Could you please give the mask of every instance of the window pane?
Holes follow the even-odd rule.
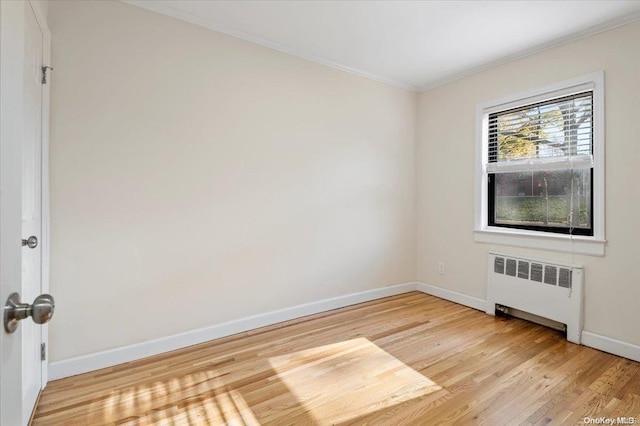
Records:
[[[543,227],[591,229],[591,169],[573,170],[536,171],[521,173],[500,173],[494,175],[495,182],[494,203],[494,225],[514,225]]]
[[[587,92],[524,107],[518,109],[491,114],[489,118],[489,162],[499,162],[527,159],[562,157],[592,154],[592,92]]]

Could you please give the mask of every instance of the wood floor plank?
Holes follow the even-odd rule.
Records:
[[[45,388],[33,418],[33,425],[276,425],[333,424],[348,425],[549,424],[580,424],[585,417],[632,417],[640,421],[640,363],[569,343],[559,332],[518,319],[500,318],[417,292],[413,292],[292,320],[134,362],[52,382]]]

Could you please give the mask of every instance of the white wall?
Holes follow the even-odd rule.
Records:
[[[640,22],[570,43],[416,95],[118,2],[50,2],[49,19],[53,35],[53,65],[51,135],[52,258],[51,290],[59,306],[51,326],[51,359],[55,361],[145,341],[298,304],[415,280],[481,299],[486,297],[486,254],[491,250],[580,263],[586,266],[586,330],[636,345],[640,344],[638,304],[640,267],[636,252],[640,203],[633,159],[639,158],[640,94]],[[476,103],[602,69],[606,72],[607,249],[603,258],[481,244],[473,242],[474,126]],[[437,275],[437,262],[446,262],[447,275]]]
[[[585,330],[636,345],[640,344],[640,308],[640,263],[638,255],[640,228],[640,189],[637,164],[640,153],[640,21],[536,54],[420,94],[419,105],[417,161],[418,185],[418,245],[417,268],[419,281],[482,299],[486,299],[487,252],[491,250],[578,263],[585,266]],[[528,250],[519,248],[475,243],[473,239],[474,186],[475,108],[477,103],[592,72],[605,70],[606,128],[606,252],[604,258]],[[447,275],[437,275],[437,261],[444,261],[447,266]]]
[[[51,290],[57,301],[56,319],[51,322],[51,357],[54,361],[140,342],[324,298],[412,281],[415,277],[415,146],[417,95],[313,63],[119,2],[55,2],[49,4],[53,57],[51,148],[52,263]]]

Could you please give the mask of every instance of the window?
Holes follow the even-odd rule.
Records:
[[[486,165],[488,176],[488,225],[578,235],[593,235],[592,208],[593,203],[591,187],[593,164],[592,158],[593,150],[592,91],[580,93],[490,114],[488,120],[488,161]]]
[[[477,112],[477,136],[476,211],[475,240],[479,241],[602,255],[604,251],[604,188],[603,73],[601,72],[478,105]]]

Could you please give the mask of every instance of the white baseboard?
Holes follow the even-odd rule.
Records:
[[[486,310],[486,300],[481,299],[459,293],[439,287],[419,282],[416,285],[416,290],[431,295],[466,306],[485,312]]]
[[[586,331],[582,331],[581,336],[581,344],[590,347],[619,356],[636,361],[640,362],[640,346],[621,341],[597,334]],[[487,301],[481,299],[444,289],[439,287],[419,282],[416,285],[416,290],[447,300],[460,304],[485,312]]]
[[[49,363],[48,380],[54,380],[101,369],[205,342],[273,324],[352,305],[395,295],[416,291],[416,282],[407,283],[355,293],[300,305],[275,311],[243,318],[236,320],[174,335],[113,349]]]
[[[582,344],[602,351],[640,362],[640,346],[621,341],[597,334],[586,331],[582,331]]]
[[[91,354],[49,363],[49,380],[54,380],[101,369],[178,349],[289,320],[382,298],[414,291],[418,291],[482,311],[486,312],[486,301],[439,287],[419,282],[412,282],[403,284],[335,297],[240,319],[175,335]],[[583,330],[582,335],[582,344],[600,350],[640,362],[640,346],[627,343]]]

